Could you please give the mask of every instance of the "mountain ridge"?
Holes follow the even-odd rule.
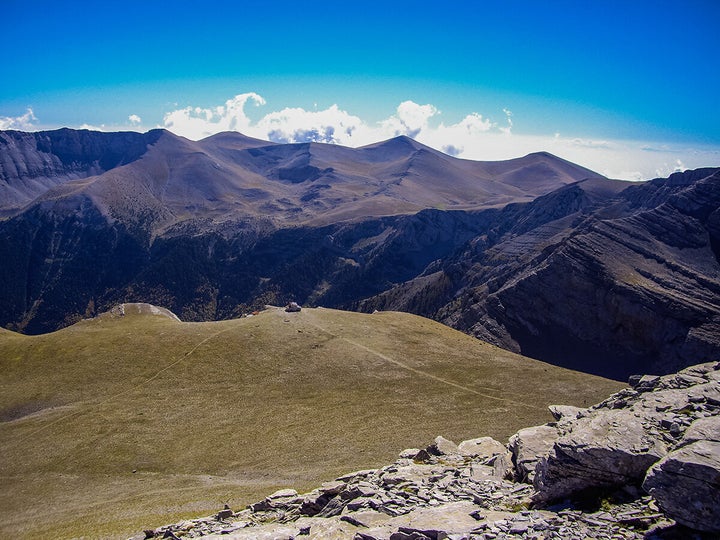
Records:
[[[0,222],[0,257],[8,263],[0,268],[0,326],[33,334],[51,331],[124,302],[148,302],[166,306],[185,320],[231,319],[269,304],[283,305],[292,299],[306,305],[358,309],[402,309],[428,316],[509,349],[571,367],[623,378],[631,372],[670,371],[711,356],[720,350],[716,329],[720,242],[716,168],[701,169],[639,184],[610,180],[542,151],[505,162],[475,162],[453,158],[407,138],[397,138],[356,149],[318,143],[274,144],[227,132],[196,142],[159,130],[140,156],[100,174],[64,181]],[[95,153],[83,161],[95,164]]]
[[[300,222],[317,219],[318,212],[331,212],[341,202],[362,206],[362,210],[345,209],[350,218],[408,213],[442,204],[467,209],[531,198],[550,189],[593,173],[548,154],[531,155],[508,162],[476,162],[454,158],[403,136],[356,149],[321,143],[278,144],[250,138],[238,133],[224,132],[196,142],[185,139],[165,130],[154,130],[142,135],[132,134],[138,142],[147,142],[143,150],[136,148],[130,158],[117,160],[106,156],[89,156],[105,166],[75,172],[83,178],[93,176],[93,196],[102,206],[104,194],[99,186],[106,183],[123,184],[123,175],[118,170],[130,165],[138,179],[146,176],[149,168],[154,181],[149,178],[135,188],[148,191],[154,203],[145,202],[149,207],[164,206],[166,212],[182,215],[187,206],[202,202],[202,212],[256,216],[251,208],[221,204],[223,197],[234,196],[235,200],[254,191],[255,200],[265,199],[265,209],[289,222]],[[39,155],[31,158],[36,161],[58,157],[51,151],[68,139],[111,139],[113,134],[65,129],[24,135],[23,140],[35,139]],[[549,171],[540,171],[536,176],[551,174],[553,179],[546,185],[505,186],[502,177],[506,163],[515,170],[531,168],[536,160],[551,164]],[[0,184],[9,192],[23,177],[18,171],[7,167],[0,170]],[[2,208],[6,215],[19,211],[18,202],[7,198]],[[300,186],[293,190],[268,183],[272,179]],[[166,179],[165,191],[156,192],[157,177]],[[53,185],[75,180],[58,173]],[[197,177],[206,179],[203,189],[192,181]],[[83,191],[87,185],[76,181],[72,189]],[[324,189],[334,194],[328,202],[322,197]],[[22,132],[7,132],[3,138],[12,139]],[[415,178],[435,179],[434,183],[412,181]],[[308,188],[306,184],[324,179],[324,183]],[[40,143],[47,140],[57,141],[46,148]],[[441,191],[436,190],[439,177],[445,186]],[[61,190],[50,195],[62,196]],[[82,164],[73,160],[76,169]]]

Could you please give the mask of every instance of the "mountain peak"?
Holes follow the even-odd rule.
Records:
[[[545,151],[539,151],[537,152],[533,152],[526,155],[525,157],[534,157],[559,160],[562,159],[549,152]]]
[[[357,150],[372,154],[376,154],[384,159],[389,158],[395,158],[404,157],[420,150],[424,150],[441,155],[441,153],[405,135],[401,135],[393,138],[361,147]]]
[[[198,142],[204,145],[210,144],[217,146],[228,148],[239,149],[254,148],[266,146],[275,146],[277,143],[248,136],[240,132],[234,131],[223,131],[205,138]]]

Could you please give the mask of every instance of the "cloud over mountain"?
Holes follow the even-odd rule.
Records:
[[[256,106],[265,105],[265,100],[259,95],[251,91],[250,93],[239,94],[225,102],[225,104],[209,108],[194,107],[190,106],[169,112],[164,115],[163,123],[166,128],[177,134],[196,140],[224,131],[237,131],[245,133],[255,132],[251,127],[251,121],[246,115],[244,109],[248,101],[253,101]]]
[[[455,157],[474,160],[503,160],[540,151],[546,151],[599,172],[608,177],[630,180],[641,180],[667,176],[675,171],[720,165],[720,147],[642,140],[625,140],[608,137],[580,137],[576,134],[545,133],[531,134],[523,130],[523,114],[505,107],[492,116],[471,112],[454,122],[447,119],[435,104],[403,100],[391,114],[377,121],[370,121],[335,104],[323,109],[309,110],[302,107],[286,107],[248,115],[249,107],[270,107],[263,96],[255,92],[240,93],[218,105],[190,105],[165,112],[160,124],[154,124],[146,115],[128,114],[122,123],[82,124],[78,128],[102,131],[143,131],[161,126],[177,134],[193,140],[199,140],[220,132],[235,131],[255,138],[281,143],[316,142],[358,147],[403,135]],[[33,108],[28,107],[26,113],[15,117],[0,116],[0,130],[12,129],[26,131],[33,131],[58,127],[44,124],[36,116]]]
[[[453,156],[478,160],[499,160],[544,150],[594,169],[610,177],[637,180],[665,176],[678,170],[715,164],[720,161],[720,151],[715,148],[687,148],[680,145],[606,139],[579,138],[574,136],[521,134],[515,131],[517,118],[509,108],[502,108],[502,116],[495,120],[473,111],[454,123],[444,123],[442,113],[433,103],[420,104],[410,100],[402,101],[390,116],[373,124],[335,104],[325,109],[309,111],[301,107],[288,107],[267,113],[254,122],[245,112],[248,103],[257,107],[266,105],[265,99],[254,91],[237,95],[221,105],[210,107],[189,106],[168,112],[164,115],[163,126],[177,134],[196,140],[224,131],[238,131],[253,137],[283,143],[318,142],[358,147],[400,135],[405,135]]]
[[[7,130],[11,129],[28,131],[34,129],[34,124],[32,123],[38,119],[35,116],[32,108],[28,107],[25,114],[15,117],[0,116],[0,130]]]

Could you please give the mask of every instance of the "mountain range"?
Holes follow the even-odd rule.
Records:
[[[643,183],[614,181],[545,152],[501,162],[476,162],[451,157],[403,136],[357,149],[325,144],[276,144],[226,132],[195,142],[158,129],[144,134],[61,130],[33,133],[0,131],[0,326],[30,334],[49,332],[104,311],[121,302],[136,301],[165,306],[189,321],[227,319],[269,305],[295,300],[303,304],[361,310],[402,310],[424,315],[510,350],[566,367],[618,378],[637,372],[668,372],[717,357],[720,340],[720,169],[698,169]]]

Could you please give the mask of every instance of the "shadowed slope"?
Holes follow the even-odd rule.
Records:
[[[700,169],[630,187],[609,198],[622,184],[591,180],[560,189],[524,207],[506,209],[498,216],[494,232],[473,239],[465,248],[441,264],[426,270],[424,275],[363,303],[363,309],[404,309],[432,317],[505,348],[571,368],[621,378],[638,372],[671,372],[695,363],[715,360],[720,348],[720,175],[719,169]]]
[[[394,313],[367,315],[320,309],[291,314],[275,308],[250,318],[212,323],[181,323],[147,309],[125,308],[125,316],[111,315],[83,322],[52,334],[32,337],[0,333],[0,427],[1,529],[6,536],[114,536],[181,517],[211,512],[226,502],[238,506],[282,485],[307,487],[346,471],[380,464],[405,447],[420,445],[440,433],[458,440],[485,434],[504,439],[519,427],[548,420],[546,405],[556,402],[588,405],[622,386],[618,383],[553,367],[503,351],[433,322],[410,315]]]
[[[106,133],[83,130],[64,129],[32,133],[13,131],[0,132],[0,216],[11,214],[55,186],[71,180],[101,174],[116,167],[139,159],[145,152],[148,146],[154,143],[162,133],[159,129],[142,134],[132,132],[118,133]]]

